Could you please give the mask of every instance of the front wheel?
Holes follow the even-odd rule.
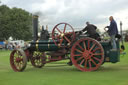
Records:
[[[24,51],[20,49],[16,49],[18,50],[14,50],[11,52],[10,59],[10,64],[13,70],[17,72],[21,72],[22,71],[26,68],[27,62],[27,58]]]

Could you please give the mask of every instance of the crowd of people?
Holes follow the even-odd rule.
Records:
[[[11,42],[5,41],[0,43],[3,43],[1,44],[0,45],[0,49],[2,50],[3,49],[7,50],[11,50],[23,48],[27,46],[27,43],[26,42],[22,44],[25,44],[23,45],[22,45],[17,42]]]

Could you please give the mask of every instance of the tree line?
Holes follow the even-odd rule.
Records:
[[[0,5],[0,41],[2,41],[6,40],[10,37],[12,37],[14,39],[29,40],[31,39],[32,35],[32,14],[28,12],[27,11],[20,8],[15,8],[17,7],[11,8],[10,8],[6,5]]]

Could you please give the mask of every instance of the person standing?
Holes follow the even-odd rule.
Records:
[[[110,25],[105,27],[106,28],[108,28],[108,31],[107,31],[111,39],[111,41],[112,49],[116,50],[117,49],[115,37],[117,33],[118,35],[118,29],[117,24],[113,17],[114,16],[111,16],[109,17]]]

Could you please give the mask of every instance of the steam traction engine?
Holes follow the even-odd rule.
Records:
[[[117,42],[118,50],[115,51],[111,50],[112,46],[111,47],[110,41],[98,41],[94,39],[88,37],[84,35],[81,35],[80,32],[75,32],[72,26],[67,23],[60,23],[55,26],[52,31],[52,37],[48,38],[48,36],[44,33],[40,33],[43,35],[40,35],[46,38],[39,37],[41,38],[38,37],[38,16],[33,16],[33,30],[34,38],[32,42],[31,40],[30,46],[23,50],[21,49],[16,49],[11,52],[10,57],[10,62],[11,66],[14,71],[22,71],[24,70],[26,66],[28,61],[30,61],[33,66],[39,68],[40,68],[46,64],[47,63],[63,60],[68,59],[71,61],[67,64],[71,65],[73,64],[76,68],[82,71],[92,71],[96,70],[105,62],[110,62],[115,63],[119,61],[120,51],[119,47],[119,43],[118,39]]]

